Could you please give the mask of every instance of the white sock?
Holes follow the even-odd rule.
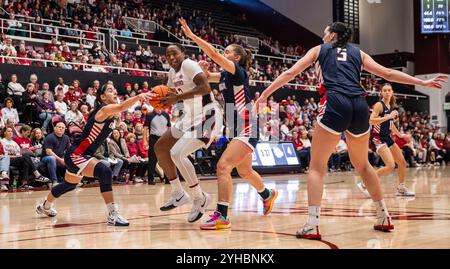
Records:
[[[308,222],[307,220],[308,225],[314,227],[319,225],[320,215],[320,206],[308,206]]]
[[[399,183],[398,186],[398,188],[405,188],[405,183]]]
[[[106,204],[109,214],[110,213],[114,211],[118,211],[118,207],[117,204],[116,204],[113,202]]]
[[[48,202],[50,201],[45,200],[43,205],[44,209],[48,210],[48,209],[52,208],[53,204],[54,203]]]
[[[172,193],[182,193],[184,191],[180,181],[178,177],[176,179],[172,180],[169,181],[172,189]]]
[[[191,188],[191,189],[194,199],[199,199],[203,198],[203,192],[199,184],[198,183],[195,187]]]
[[[381,218],[389,215],[384,199],[380,200],[382,201],[375,202],[377,217],[377,218]]]
[[[229,202],[218,201],[217,204],[220,205],[227,206],[228,207],[229,206]]]

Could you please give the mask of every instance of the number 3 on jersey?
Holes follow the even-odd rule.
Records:
[[[337,48],[337,60],[339,61],[343,61],[343,62],[347,61],[347,49],[345,48]]]

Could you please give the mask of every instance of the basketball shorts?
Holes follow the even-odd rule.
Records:
[[[379,149],[385,146],[389,147],[388,148],[395,144],[394,140],[389,136],[385,136],[373,135],[372,140],[372,142],[376,149],[376,151],[377,153]]]
[[[327,92],[322,98],[319,104],[318,124],[323,128],[329,132],[338,135],[345,131],[346,131],[355,137],[363,136],[369,132],[369,111],[367,103],[364,96],[353,97],[349,97],[339,93],[333,92]]]
[[[96,159],[95,158],[89,155],[83,155],[67,154],[64,156],[64,160],[66,165],[66,171],[71,174],[75,176],[81,176],[81,175],[83,171],[92,159]]]

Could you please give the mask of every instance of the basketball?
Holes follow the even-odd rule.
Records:
[[[163,109],[167,108],[160,100],[161,97],[165,97],[167,95],[170,90],[170,88],[165,85],[159,85],[154,87],[150,90],[154,93],[158,94],[158,96],[160,97],[155,99],[153,99],[149,101],[151,106],[152,106],[156,109],[162,110]]]

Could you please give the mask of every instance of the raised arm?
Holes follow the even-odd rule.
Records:
[[[282,73],[267,89],[263,91],[260,98],[264,96],[266,98],[276,91],[278,89],[292,80],[300,73],[313,64],[317,59],[319,55],[320,51],[320,46],[316,46],[308,51],[306,55],[302,58],[294,65],[289,69]]]
[[[381,65],[374,61],[372,57],[365,53],[366,52],[361,51],[361,54],[363,65],[364,70],[383,78],[391,82],[428,87],[439,89],[442,89],[443,84],[447,82],[448,77],[443,75],[434,78],[429,80],[422,80],[411,76],[402,72],[392,69],[387,68]]]
[[[143,93],[131,98],[130,98],[123,102],[119,104],[110,104],[105,106],[99,110],[95,116],[95,120],[98,122],[102,122],[106,120],[108,118],[129,108],[134,105],[134,104],[140,100],[145,100],[155,96],[155,94],[150,92],[146,92],[148,93]]]
[[[215,62],[223,68],[223,69],[232,74],[235,74],[235,64],[230,60],[229,60],[221,54],[210,44],[193,33],[183,18],[180,18],[179,21],[181,25],[183,31],[186,36],[192,40]]]

